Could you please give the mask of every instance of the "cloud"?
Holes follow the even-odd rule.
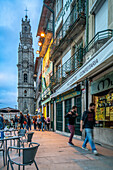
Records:
[[[8,87],[12,86],[16,86],[15,85],[17,82],[17,76],[14,74],[8,72],[6,73],[0,73],[0,87],[5,87],[10,86]]]
[[[17,92],[9,91],[5,90],[1,90],[0,93],[1,94],[0,101],[0,108],[5,107],[13,107],[14,109],[15,105],[17,105]]]

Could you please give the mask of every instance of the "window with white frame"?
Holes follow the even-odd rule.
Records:
[[[56,18],[59,13],[62,7],[62,0],[56,0]]]
[[[98,10],[98,11],[95,12],[95,34],[96,34],[101,31],[108,29],[108,0],[105,0],[104,2]]]

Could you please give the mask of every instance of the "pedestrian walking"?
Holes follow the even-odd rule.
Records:
[[[35,131],[36,129],[37,121],[37,117],[35,116],[33,120],[34,128]]]
[[[25,114],[24,119],[23,126],[26,130],[27,128],[27,116]]]
[[[15,124],[15,129],[17,129],[18,125],[18,118],[16,113],[14,120]]]
[[[72,142],[73,137],[75,132],[75,120],[78,115],[77,110],[77,106],[73,106],[71,111],[66,114],[65,117],[66,118],[70,119],[69,120],[68,128],[71,134],[69,138],[69,140],[68,144],[70,145],[74,145]]]
[[[88,110],[84,112],[81,120],[80,129],[81,133],[82,132],[84,127],[85,129],[86,136],[84,142],[82,146],[82,149],[88,150],[87,149],[86,147],[88,142],[89,142],[92,149],[92,152],[96,155],[98,154],[93,140],[93,130],[95,123],[95,110],[94,112],[95,108],[95,104],[94,103],[90,103],[89,108]]]
[[[41,126],[42,132],[43,130],[43,128],[45,120],[44,121],[45,117],[44,119],[44,114],[42,112],[41,121],[42,125]]]
[[[39,132],[41,128],[41,116],[39,114],[37,118],[37,124]]]
[[[31,131],[31,121],[30,116],[31,115],[27,114],[27,128],[28,132],[30,128]]]
[[[23,128],[24,129],[23,125],[24,121],[24,117],[21,111],[20,112],[20,129]]]
[[[50,118],[48,116],[46,120],[47,129],[49,132],[50,124]]]

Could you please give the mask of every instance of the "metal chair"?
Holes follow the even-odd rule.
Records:
[[[26,139],[19,141],[21,142],[23,147],[24,147],[24,143],[28,143],[27,144],[32,142],[32,139],[34,132],[30,132],[26,134]]]
[[[5,157],[4,152],[5,152],[3,148],[3,142],[0,142],[0,152],[3,152],[3,163],[5,167]]]
[[[26,131],[26,129],[20,129],[18,132],[18,136],[25,137]]]
[[[23,138],[27,139],[26,138],[26,129],[20,129],[18,132],[18,136],[22,137],[21,138],[20,140],[21,141],[17,143],[17,147],[20,147],[20,142],[22,143]]]
[[[18,166],[19,170],[20,170],[20,166],[23,166],[23,170],[25,170],[25,166],[30,165],[32,165],[34,163],[37,170],[39,170],[38,166],[37,165],[35,160],[35,156],[37,152],[37,150],[40,145],[40,144],[32,142],[28,145],[30,146],[26,148],[10,147],[8,149],[8,156],[9,160],[8,161],[7,170],[9,170],[9,162],[11,166],[11,169],[14,170],[13,164],[19,165]],[[10,149],[19,150],[21,151],[19,152],[22,152],[21,156],[20,156],[16,158],[11,158],[9,152]]]

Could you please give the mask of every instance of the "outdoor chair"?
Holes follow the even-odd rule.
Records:
[[[24,140],[23,138],[27,139],[26,138],[26,129],[20,129],[18,132],[18,136],[20,136],[20,140],[21,144],[23,139]],[[18,141],[17,146],[18,147],[20,147],[20,143]]]
[[[3,148],[3,142],[0,142],[0,152],[3,152],[3,163],[5,167],[5,157],[4,152],[5,152]]]
[[[32,165],[34,163],[37,170],[39,170],[38,166],[37,165],[35,160],[35,156],[37,152],[37,150],[40,145],[41,144],[31,142],[29,145],[30,146],[25,148],[21,147],[23,148],[15,147],[9,147],[8,150],[8,159],[9,159],[8,161],[7,170],[9,170],[9,162],[11,166],[11,169],[14,170],[13,164],[14,164],[18,165],[18,169],[20,170],[20,166],[23,166],[23,170],[25,170],[25,166],[30,165]],[[10,148],[11,149],[18,150],[20,150],[20,155],[22,155],[15,158],[11,158],[11,157],[9,153]]]
[[[18,132],[18,136],[25,137],[26,131],[26,129],[20,129]]]
[[[21,142],[23,147],[24,147],[24,143],[28,143],[27,144],[32,142],[32,139],[34,132],[30,132],[26,134],[26,139],[20,140],[20,142]]]

